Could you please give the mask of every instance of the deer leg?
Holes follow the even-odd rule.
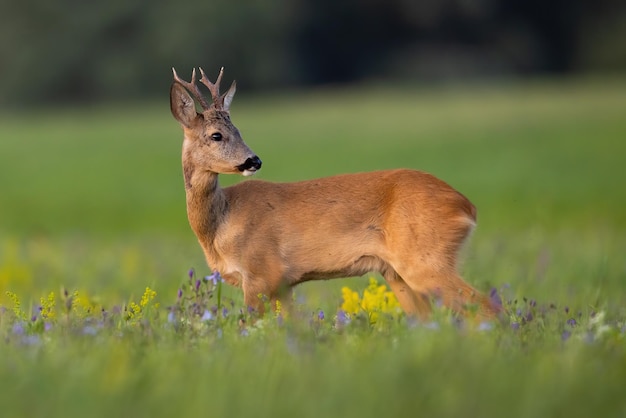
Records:
[[[280,313],[284,316],[292,316],[294,311],[293,296],[293,292],[292,288],[282,288],[270,298],[272,308],[275,312]]]
[[[384,278],[396,297],[407,316],[412,317],[417,317],[421,319],[426,319],[430,312],[430,303],[425,295],[414,292],[414,291],[395,271],[384,273]]]
[[[493,307],[488,298],[463,280],[455,271],[441,271],[437,269],[422,268],[418,270],[413,270],[408,274],[403,275],[408,285],[416,295],[425,295],[439,300],[447,307],[458,313],[466,315],[472,312],[472,307],[477,306],[476,316],[482,319],[489,319],[494,317],[497,312],[497,308]]]
[[[244,295],[244,303],[248,308],[253,310],[262,316],[265,312],[265,303],[267,300],[269,292],[265,287],[259,284],[263,282],[259,280],[247,278],[243,280],[242,287]]]

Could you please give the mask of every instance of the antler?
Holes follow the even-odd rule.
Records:
[[[179,83],[192,93],[202,106],[204,110],[208,110],[210,106],[209,105],[199,89],[196,83],[196,73],[195,68],[193,69],[191,82],[187,82],[181,79],[174,68],[172,68],[174,80]],[[203,78],[204,80],[204,74],[202,71]]]
[[[211,83],[201,67],[199,67],[200,72],[202,76],[200,80],[209,90],[212,96],[214,105],[218,109],[222,108],[222,101],[220,97],[219,91],[220,83],[222,78],[224,67],[221,67],[220,72],[217,79],[215,83]]]

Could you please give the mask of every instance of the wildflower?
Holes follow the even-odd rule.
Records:
[[[195,291],[197,292],[199,289],[201,285],[201,281],[199,278],[197,281],[196,279],[195,286]]]
[[[276,300],[275,303],[275,314],[277,318],[280,317],[282,317],[282,303],[278,300]]]
[[[180,300],[182,298],[183,294],[182,288],[181,290],[179,287],[177,294],[177,299]]]
[[[210,281],[212,282],[213,286],[217,286],[217,284],[224,281],[220,274],[216,269],[215,271],[213,271],[211,275],[205,277],[205,280]]]
[[[19,298],[15,293],[8,291],[7,290],[6,295],[12,300],[13,304],[13,312],[16,318],[25,319],[26,319],[26,315],[21,309],[21,303]]]
[[[168,323],[174,323],[176,319],[175,314],[172,310],[170,310],[167,316],[167,319]]]
[[[139,317],[139,316],[141,312],[141,307],[135,303],[131,302],[126,309],[126,319],[129,320]]]
[[[227,317],[229,313],[229,310],[225,307],[223,307],[222,310],[222,317]]]
[[[202,321],[208,321],[213,319],[213,315],[210,311],[205,309],[205,310],[201,318]]]
[[[341,308],[341,310],[345,316],[345,314],[355,314],[361,310],[360,298],[357,292],[353,291],[349,287],[344,287],[341,289],[343,302]]]
[[[379,285],[375,278],[371,278],[368,287],[364,290],[362,298],[354,291],[347,287],[341,288],[343,301],[341,309],[346,315],[355,315],[364,312],[368,317],[371,324],[376,323],[378,318],[381,313],[388,314],[401,314],[400,306],[393,292],[389,291],[385,285]]]
[[[490,331],[494,328],[493,323],[483,321],[485,322],[481,322],[478,327],[478,331]]]
[[[336,321],[337,325],[341,326],[346,325],[350,322],[350,318],[344,310],[340,309],[337,313],[336,317]]]
[[[573,318],[571,318],[567,320],[567,324],[571,326],[572,327],[576,326],[577,324],[576,320]]]
[[[321,309],[318,313],[318,319],[320,320],[324,320],[325,316],[324,317],[324,313]]]
[[[190,268],[188,272],[188,276],[190,280],[192,280],[194,276],[195,272],[193,268]]]
[[[41,297],[40,300],[41,306],[40,311],[43,319],[54,319],[55,315],[55,307],[56,303],[55,296],[54,292],[50,292],[47,298]]]
[[[149,287],[146,287],[145,291],[140,301],[140,306],[141,308],[145,308],[151,300],[152,300],[156,297],[157,293]]]
[[[515,322],[511,323],[511,328],[515,331],[519,330],[520,326],[520,323],[518,322]]]
[[[501,308],[502,306],[502,301],[498,293],[496,288],[492,288],[490,292],[490,302],[493,307],[497,308]]]
[[[24,334],[24,328],[22,324],[23,323],[17,322],[13,325],[12,329],[12,333],[16,335],[20,335]]]

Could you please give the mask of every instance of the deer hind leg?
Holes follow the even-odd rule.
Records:
[[[413,317],[417,317],[421,319],[426,319],[430,313],[430,303],[427,296],[416,292],[394,271],[390,270],[390,271],[385,272],[383,276],[396,297],[407,316]]]
[[[447,229],[437,231],[437,240],[422,240],[420,248],[416,246],[417,237],[411,237],[415,242],[400,242],[405,248],[415,247],[415,255],[408,259],[396,257],[390,264],[405,283],[415,293],[416,298],[428,301],[432,298],[439,301],[457,313],[466,314],[473,312],[472,307],[477,307],[476,316],[485,319],[494,317],[498,309],[492,305],[489,299],[483,295],[462,279],[457,272],[456,266],[459,251],[472,229],[473,224],[462,218],[455,224],[449,225]],[[426,303],[429,308],[430,303]]]
[[[488,298],[479,292],[466,282],[452,269],[441,270],[427,266],[421,266],[417,268],[398,268],[403,279],[402,285],[409,289],[414,293],[416,302],[421,309],[417,311],[419,317],[424,317],[430,312],[431,300],[438,301],[455,312],[466,315],[472,313],[476,307],[476,317],[484,319],[493,318],[498,311],[491,304]],[[396,294],[399,294],[393,287],[390,280],[390,285]]]

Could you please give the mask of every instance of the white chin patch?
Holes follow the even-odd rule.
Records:
[[[244,176],[251,176],[255,174],[257,170],[255,169],[247,169],[242,172],[243,177]]]

